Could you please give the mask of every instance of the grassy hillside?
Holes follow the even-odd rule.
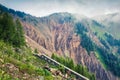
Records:
[[[42,68],[45,64],[47,62],[44,62],[33,56],[33,53],[31,49],[26,45],[25,40],[24,33],[21,25],[18,19],[16,20],[13,19],[10,14],[2,12],[0,12],[0,43],[0,80],[14,80],[12,79],[19,80],[34,80],[38,79],[42,77],[44,77],[45,80],[53,80],[52,74],[48,71]]]
[[[17,48],[15,48],[11,46],[10,45],[5,43],[2,41],[0,41],[0,80],[9,80],[7,79],[11,80],[14,79],[18,80],[25,79],[30,80],[37,79],[41,76],[44,76],[45,79],[48,80],[49,77],[49,80],[54,78],[52,76],[50,73],[50,72],[45,73],[47,72],[42,68],[45,64],[46,63],[37,58],[33,56],[33,53],[29,47]]]

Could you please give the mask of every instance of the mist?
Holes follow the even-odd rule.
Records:
[[[53,13],[60,12],[67,12],[71,13],[76,14],[84,15],[88,17],[92,17],[100,15],[108,14],[118,12],[120,12],[120,0],[33,0],[35,1],[31,0],[0,0],[0,3],[7,7],[17,10],[25,12],[31,14],[31,15],[39,17],[48,15]]]

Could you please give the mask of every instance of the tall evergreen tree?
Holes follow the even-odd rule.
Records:
[[[15,33],[15,24],[14,26],[13,18],[7,13],[3,13],[0,17],[0,39],[4,40],[5,42],[9,42],[11,45],[13,40],[14,39]]]
[[[26,45],[25,44],[25,40],[24,36],[23,27],[22,27],[20,22],[17,18],[16,23],[16,33],[14,39],[14,43],[13,44],[18,47]]]

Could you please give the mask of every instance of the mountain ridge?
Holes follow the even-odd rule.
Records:
[[[84,23],[80,21],[81,22],[77,21],[79,23],[74,22],[74,16],[69,15],[69,13],[64,16],[63,14],[60,16],[58,16],[58,13],[55,13],[56,15],[53,14],[49,16],[40,18],[33,17],[28,15],[23,17],[19,16],[16,16],[21,20],[22,26],[23,26],[27,37],[28,37],[34,41],[40,46],[45,49],[45,50],[41,49],[40,52],[49,53],[47,52],[45,51],[47,50],[51,52],[52,53],[56,53],[62,56],[67,56],[71,58],[77,63],[87,66],[88,70],[91,72],[96,73],[96,76],[97,80],[117,80],[117,78],[108,71],[104,69],[100,62],[97,58],[95,53],[94,53],[93,49],[90,49],[90,47],[93,47],[93,44],[91,43],[102,44],[99,39],[92,31],[89,26],[90,24],[91,23],[86,24],[86,20]],[[84,38],[84,40],[89,39],[87,42],[92,44],[88,47],[86,46],[89,44],[85,44],[83,40]],[[98,23],[97,26],[97,27],[101,27]],[[89,53],[87,50],[90,50],[90,55]],[[13,15],[13,17],[14,17],[16,18],[17,17]],[[54,17],[57,15],[58,18]],[[35,45],[31,45],[32,47]],[[94,21],[89,20],[92,22]],[[95,41],[96,39],[96,42],[92,42]],[[26,39],[30,40],[27,38],[26,38]],[[30,41],[29,44],[31,44]],[[65,16],[68,15],[67,17]],[[96,20],[95,22],[97,23]],[[93,23],[91,26],[92,27]],[[82,41],[82,46],[81,44]],[[52,15],[52,19],[51,17]],[[51,54],[47,54],[49,55]]]

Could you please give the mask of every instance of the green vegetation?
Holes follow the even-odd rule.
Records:
[[[95,49],[95,45],[91,39],[85,34],[83,34],[81,38],[82,39],[81,42],[81,46],[87,50],[87,51],[89,55],[90,51],[94,51]]]
[[[82,64],[79,64],[75,65],[72,59],[68,58],[69,57],[63,58],[65,57],[58,57],[57,55],[53,54],[52,54],[51,58],[52,58],[57,61],[64,65],[77,72],[83,75],[84,76],[85,76],[91,80],[95,80],[95,76],[92,72],[91,74],[86,67],[81,65]],[[63,71],[63,68],[62,69]]]
[[[103,68],[106,69],[107,69],[107,66],[103,60],[101,55],[100,54],[98,50],[97,52],[96,50],[95,55],[99,61],[100,61]]]
[[[44,69],[41,67],[45,65],[45,62],[44,62],[37,58],[33,56],[33,54],[30,48],[29,47],[25,47],[24,45],[24,47],[20,49],[20,48],[16,51],[14,47],[10,46],[10,45],[5,43],[2,41],[0,41],[0,69],[1,73],[0,71],[0,76],[2,80],[9,80],[7,79],[11,80],[16,78],[17,77],[13,75],[11,75],[15,73],[18,77],[19,75],[19,79],[23,79],[23,75],[24,76],[23,74],[28,74],[30,77],[31,75],[31,78],[42,76],[46,79],[44,80],[48,80],[45,78],[51,77],[51,80],[53,80],[53,78],[49,71],[44,70]],[[6,66],[4,65],[8,65],[6,64],[14,65],[14,68],[12,69],[17,68],[18,70],[17,72],[17,70],[14,72],[15,71],[11,72],[10,73],[10,69]],[[4,66],[5,66],[6,67],[1,67]]]
[[[38,53],[38,50],[36,49],[35,48],[34,53]]]
[[[94,51],[95,45],[91,39],[90,39],[86,33],[88,32],[86,27],[80,23],[76,23],[75,30],[75,31],[81,38],[81,46],[87,50],[87,51],[89,55],[90,51]]]
[[[120,76],[120,72],[117,70],[120,70],[120,58],[118,56],[120,55],[116,56],[116,54],[113,54],[112,49],[113,51],[113,47],[119,48],[117,49],[119,50],[115,53],[119,53],[120,45],[120,40],[116,39],[111,35],[106,32],[105,31],[102,26],[98,26],[96,25],[95,27],[95,25],[91,27],[91,28],[96,36],[100,39],[100,41],[104,46],[105,48],[98,46],[95,44],[93,42],[88,36],[86,33],[87,33],[87,31],[85,27],[85,25],[84,27],[81,23],[77,23],[75,28],[78,30],[74,31],[81,37],[81,46],[86,49],[89,54],[90,51],[94,51],[97,53],[95,53],[97,57],[101,62],[105,69],[107,69],[111,71],[114,75],[119,76]]]
[[[14,22],[12,17],[7,13],[1,13],[0,16],[0,34],[1,32],[0,36],[0,40],[4,40],[3,41],[12,45],[16,47],[24,46],[25,44],[24,34],[23,29],[21,25],[19,20],[18,19]]]
[[[102,58],[107,67],[107,69],[108,69],[113,73],[115,74],[113,75],[120,76],[120,72],[117,70],[120,70],[120,59],[118,58],[116,57],[118,56],[116,56],[111,53],[110,53],[106,50],[102,48],[98,48],[99,54]]]
[[[86,33],[87,32],[88,32],[87,28],[82,24],[79,22],[78,21],[75,25],[75,32],[80,35],[82,35]]]
[[[106,42],[105,40],[101,40],[101,41],[106,48],[107,49],[101,48],[103,47],[98,47],[97,49],[99,54],[102,58],[102,62],[103,60],[108,70],[109,69],[114,75],[119,76],[120,76],[120,72],[118,71],[120,68],[120,58],[118,57],[119,55],[114,54],[111,52],[112,48],[110,51],[110,47],[114,47],[118,48],[118,51],[117,52],[119,53],[120,44],[120,40],[118,40],[112,37],[112,35],[105,33],[104,36],[105,34]],[[111,46],[109,47],[108,45],[107,47],[107,43]]]
[[[95,35],[103,39],[105,38],[104,35],[106,31],[104,31],[106,30],[102,28],[104,27],[95,26],[94,24],[90,27],[91,29],[94,33]]]
[[[13,78],[8,74],[4,74],[4,71],[0,69],[0,80],[9,80]]]
[[[89,38],[87,35],[83,34],[81,34],[81,32],[78,32],[82,30],[84,31],[85,34],[85,32],[84,28],[80,28],[82,29],[77,31],[77,32],[81,37],[83,41],[83,43],[81,40],[81,45],[85,48],[87,48],[86,49],[88,52],[92,50],[94,51],[96,56],[100,61],[101,63],[104,67],[104,68],[109,70],[115,75],[120,77],[120,72],[117,70],[120,70],[120,57],[119,59],[120,54],[119,56],[120,50],[119,51],[120,47],[120,40],[118,39],[116,39],[115,35],[113,38],[112,34],[109,34],[105,27],[101,25],[99,25],[93,22],[94,23],[90,25],[90,28],[93,32],[98,38],[100,41],[104,46],[105,47],[97,46],[97,45],[92,42],[94,41],[89,41],[88,42]],[[90,47],[93,49],[89,49],[89,45],[87,44],[92,44]],[[79,27],[82,27],[78,25],[76,25]],[[86,47],[85,44],[84,43],[86,43]],[[77,29],[79,29],[78,27]],[[116,52],[115,50],[116,48]],[[82,36],[83,35],[83,38]],[[117,53],[119,54],[116,54]]]
[[[120,40],[116,39],[111,35],[107,33],[104,34],[108,43],[112,46],[120,46]]]
[[[24,35],[23,28],[19,20],[17,19],[15,24],[16,28],[15,31],[16,31],[13,45],[14,45],[18,47],[26,45],[25,44],[25,40]],[[17,44],[18,45],[16,45],[16,44]]]

